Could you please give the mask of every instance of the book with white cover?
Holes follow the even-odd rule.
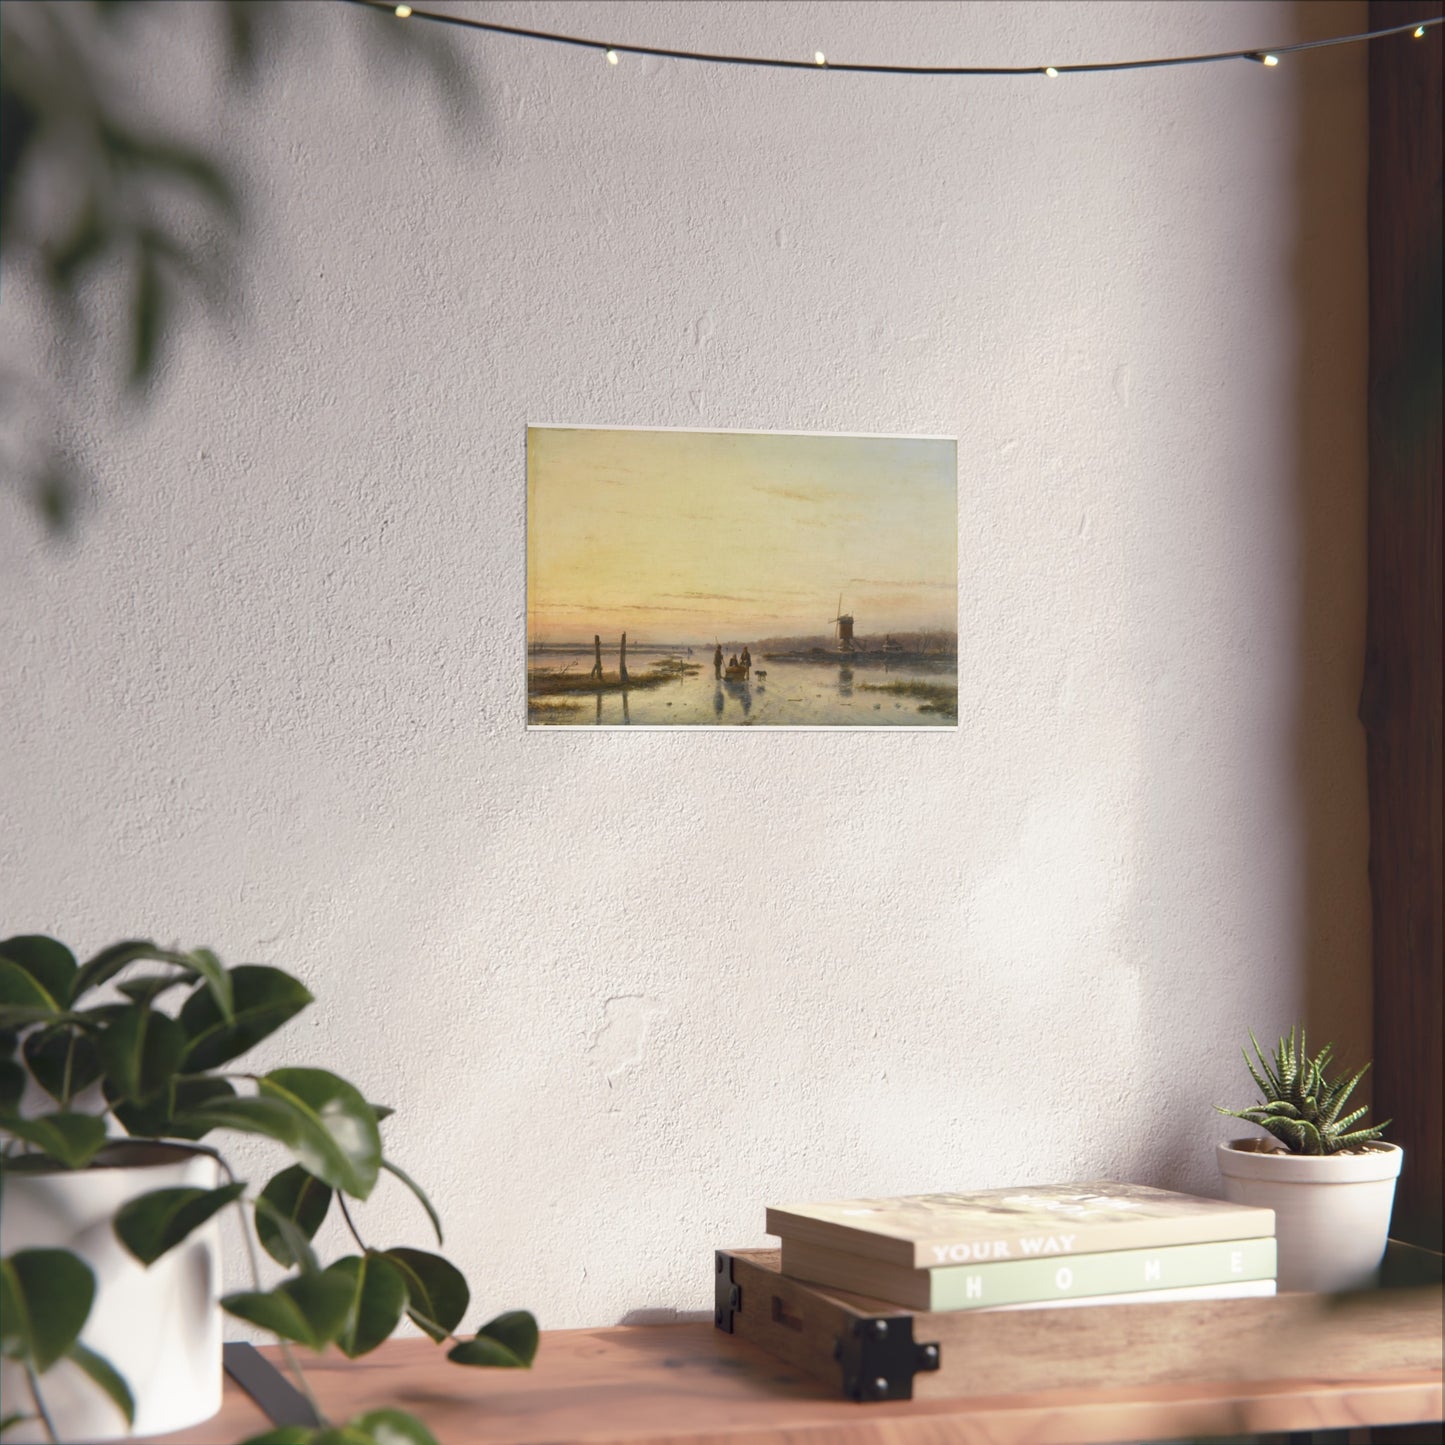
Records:
[[[964,1264],[1273,1236],[1274,1211],[1118,1181],[1098,1181],[1078,1184],[1013,1187],[962,1194],[947,1193],[776,1206],[767,1209],[766,1228],[770,1234],[918,1269]]]

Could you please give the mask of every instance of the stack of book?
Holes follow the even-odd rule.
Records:
[[[799,1280],[924,1311],[1018,1308],[1260,1296],[1275,1293],[1276,1257],[1274,1211],[1131,1184],[1105,1181],[1061,1186],[1031,1186],[966,1194],[936,1194],[772,1207],[767,1210],[767,1231],[781,1238],[780,1271]]]

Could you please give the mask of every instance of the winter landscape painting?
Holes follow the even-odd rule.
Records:
[[[533,426],[527,434],[527,710],[532,726],[956,727],[958,714],[956,442],[951,439],[853,435]]]

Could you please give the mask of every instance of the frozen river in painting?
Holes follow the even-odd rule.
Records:
[[[957,676],[955,660],[896,662],[778,661],[755,656],[750,681],[734,682],[715,678],[710,650],[696,649],[692,655],[669,654],[700,669],[695,673],[674,677],[656,686],[529,698],[529,723],[550,726],[874,726],[955,727],[957,719]],[[530,667],[564,670],[567,677],[586,678],[594,662],[591,651],[574,653],[550,652],[529,658]],[[629,653],[629,672],[636,681],[663,661],[660,654]],[[617,655],[604,650],[603,664],[609,677],[617,671]]]

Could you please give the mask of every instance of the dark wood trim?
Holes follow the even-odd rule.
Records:
[[[1396,1236],[1439,1250],[1442,1246],[1442,976],[1442,550],[1442,101],[1442,32],[1437,28],[1418,41],[1406,35],[1369,46],[1369,375],[1368,620],[1360,717],[1367,734],[1372,908],[1375,1118],[1394,1118],[1387,1134],[1407,1152],[1392,1225]],[[1371,29],[1440,16],[1440,0],[1371,0]]]

